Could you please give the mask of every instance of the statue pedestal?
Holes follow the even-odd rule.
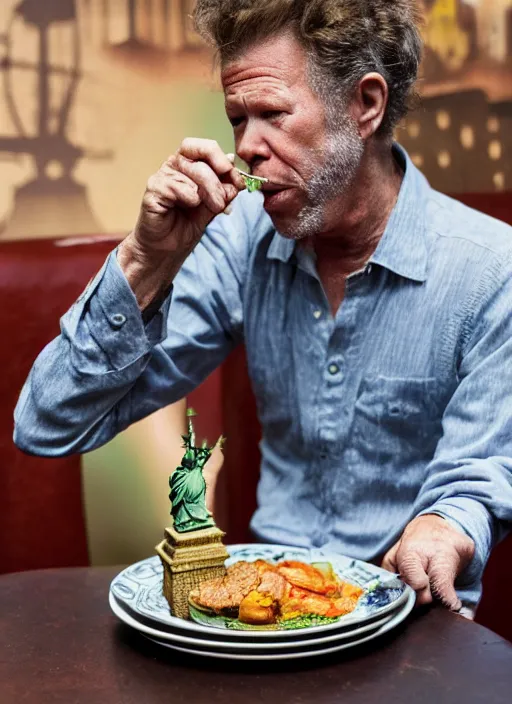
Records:
[[[224,576],[225,572],[224,562],[229,556],[222,540],[226,533],[215,527],[182,533],[178,533],[172,526],[165,529],[165,539],[156,547],[156,551],[161,559],[164,569],[164,577],[163,592],[171,607],[173,616],[189,619],[188,596],[191,590],[195,588],[203,581]]]

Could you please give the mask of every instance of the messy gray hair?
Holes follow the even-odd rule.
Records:
[[[422,56],[422,42],[420,33],[421,13],[417,0],[197,0],[194,16],[195,26],[200,35],[216,48],[222,66],[233,60],[252,44],[284,31],[291,30],[306,51],[309,58],[309,76],[311,85],[328,106],[349,95],[360,79],[369,72],[379,72],[387,82],[389,95],[385,116],[378,133],[389,137],[396,125],[408,112]]]

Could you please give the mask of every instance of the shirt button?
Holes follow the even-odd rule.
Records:
[[[127,319],[125,315],[121,313],[117,313],[113,315],[112,315],[110,320],[113,326],[118,329],[122,327],[125,323]]]
[[[319,320],[322,316],[322,311],[320,310],[315,310],[313,314],[315,319]]]
[[[372,268],[373,268],[371,264],[368,264],[365,271],[366,275],[370,275],[372,272]]]
[[[331,364],[330,366],[329,364],[328,370],[331,375],[336,375],[340,370],[338,365],[336,364]]]

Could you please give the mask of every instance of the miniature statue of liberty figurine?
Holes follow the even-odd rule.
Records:
[[[203,468],[217,445],[221,446],[223,441],[222,436],[214,447],[209,448],[204,441],[202,447],[195,447],[195,434],[191,418],[197,414],[191,409],[187,409],[188,423],[188,434],[183,436],[185,452],[180,465],[169,478],[171,509],[174,529],[179,533],[208,528],[216,526],[214,520],[205,503],[206,483],[203,474]]]

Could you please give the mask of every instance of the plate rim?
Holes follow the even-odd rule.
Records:
[[[262,641],[256,642],[216,640],[197,638],[177,633],[171,633],[157,630],[139,621],[130,614],[128,614],[118,602],[114,594],[109,592],[109,604],[113,612],[122,622],[146,636],[153,636],[158,640],[183,643],[208,647],[213,645],[221,649],[230,649],[271,651],[287,649],[297,649],[313,644],[320,644],[340,640],[346,640],[372,630],[377,630],[393,618],[395,614],[387,614],[377,621],[363,625],[355,630],[340,634],[335,633],[325,636],[318,634],[319,638],[312,638],[304,640],[280,641]]]
[[[160,646],[171,649],[198,657],[221,659],[258,661],[285,660],[322,656],[359,646],[383,635],[389,632],[402,623],[410,614],[416,601],[416,595],[414,591],[408,597],[406,605],[385,624],[374,632],[355,641],[312,652],[305,650],[290,653],[264,654],[245,654],[199,651],[163,642],[141,633],[143,637]]]

